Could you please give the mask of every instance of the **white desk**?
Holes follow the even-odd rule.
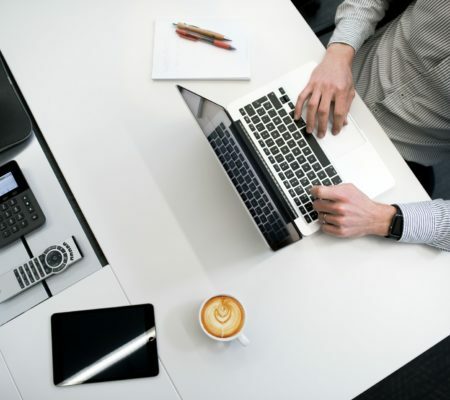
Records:
[[[323,53],[322,46],[288,0],[208,1],[39,1],[0,1],[0,46],[58,162],[129,300],[133,303],[148,302],[155,304],[160,358],[182,399],[236,398],[243,399],[351,399],[428,348],[450,333],[449,255],[423,246],[404,245],[373,238],[338,240],[318,233],[274,254],[266,248],[178,94],[173,82],[151,82],[153,19],[160,16],[182,15],[239,16],[247,21],[251,44],[252,78],[251,82],[189,82],[187,86],[223,104],[311,59],[319,61]],[[235,343],[222,347],[203,336],[197,324],[197,308],[203,298],[222,291],[235,293],[248,306],[248,335],[252,342],[246,349]],[[397,182],[397,186],[379,199],[388,202],[427,199],[424,192],[359,98],[352,105],[352,114],[385,159]],[[7,351],[6,358],[24,399],[32,399],[32,390],[20,369],[20,347]],[[7,325],[0,330],[0,348],[3,352],[7,336],[20,333]],[[84,399],[100,397],[100,386],[90,385],[83,392]],[[55,389],[49,384],[39,386],[43,399]],[[64,291],[52,302],[65,310]],[[32,359],[36,369],[46,360]],[[71,398],[71,392],[60,392],[60,398]],[[137,388],[132,398],[144,398]],[[49,340],[42,329],[40,340]],[[272,29],[262,29],[265,21]]]

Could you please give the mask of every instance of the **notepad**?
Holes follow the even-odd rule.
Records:
[[[241,80],[250,80],[250,65],[247,35],[242,21],[238,19],[195,18],[191,17],[176,18],[157,18],[154,27],[154,39],[152,79],[158,80],[171,79],[184,79]],[[201,41],[192,41],[181,38],[176,34],[173,23],[184,22],[223,34],[228,38],[232,39],[232,44],[237,50],[225,50]]]

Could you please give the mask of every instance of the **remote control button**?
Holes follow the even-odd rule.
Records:
[[[24,264],[24,268],[27,275],[31,282],[31,283],[35,283],[33,282],[35,281],[33,276],[28,266],[28,264]]]
[[[46,274],[51,274],[52,270],[50,269],[46,263],[45,259],[45,255],[43,254],[39,256],[39,260]]]
[[[5,219],[6,218],[10,218],[12,214],[11,213],[10,211],[5,211],[4,214]]]
[[[7,227],[7,225],[3,223],[0,223],[0,230],[5,230]]]
[[[34,208],[30,206],[29,208],[28,206],[28,209],[29,213],[33,213],[34,212]]]
[[[12,233],[17,233],[19,231],[19,227],[15,225],[15,227],[14,225],[11,229]]]
[[[41,277],[44,277],[45,275],[44,270],[43,270],[41,265],[38,259],[39,258],[34,258],[33,260],[37,270],[38,270],[39,273]]]
[[[26,206],[28,207],[31,206],[31,202],[27,200],[24,200],[25,207]]]
[[[22,213],[18,213],[20,214],[17,214],[16,218],[19,222],[20,221],[24,219],[24,217]]]
[[[17,203],[17,202],[14,198],[9,200],[9,205],[12,206],[16,205]]]
[[[16,205],[16,206],[13,207],[13,212],[16,213],[20,212],[21,211],[20,207]]]
[[[21,222],[20,220],[20,225],[22,228],[26,228],[24,227],[28,226],[28,222],[26,220],[22,220]]]
[[[22,198],[23,201],[27,201],[28,200],[28,196],[27,195],[23,195]]]
[[[63,255],[59,250],[53,249],[46,254],[45,260],[48,266],[53,269],[58,268],[63,262]]]
[[[30,285],[30,284],[27,277],[26,276],[24,271],[22,267],[19,267],[19,271],[22,279],[27,287],[28,286]]]
[[[17,269],[14,269],[14,272],[16,279],[18,282],[22,290],[25,287],[23,282],[19,274]]]
[[[29,267],[33,274],[35,279],[37,280],[35,281],[39,281],[40,278],[38,273],[37,272],[37,271],[32,261],[29,261],[28,266],[29,264]]]
[[[6,211],[8,209],[8,205],[6,203],[2,203],[0,206],[0,210],[2,211]]]
[[[5,230],[3,233],[3,238],[8,238],[11,234],[12,233],[8,230]]]
[[[37,214],[33,214],[31,218],[33,220],[37,220],[38,219],[38,215]]]
[[[9,218],[8,220],[8,224],[11,226],[15,224],[15,219],[13,218]]]

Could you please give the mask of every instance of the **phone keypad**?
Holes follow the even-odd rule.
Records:
[[[14,241],[42,225],[45,221],[45,217],[30,189],[28,189],[1,203],[0,204],[0,247],[4,246]]]

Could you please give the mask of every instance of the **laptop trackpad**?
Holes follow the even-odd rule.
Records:
[[[336,160],[342,157],[342,156],[350,153],[361,146],[366,142],[366,138],[362,134],[351,119],[349,118],[348,125],[344,127],[338,135],[331,135],[331,125],[329,125],[326,136],[322,139],[317,139],[324,151],[332,160]]]

